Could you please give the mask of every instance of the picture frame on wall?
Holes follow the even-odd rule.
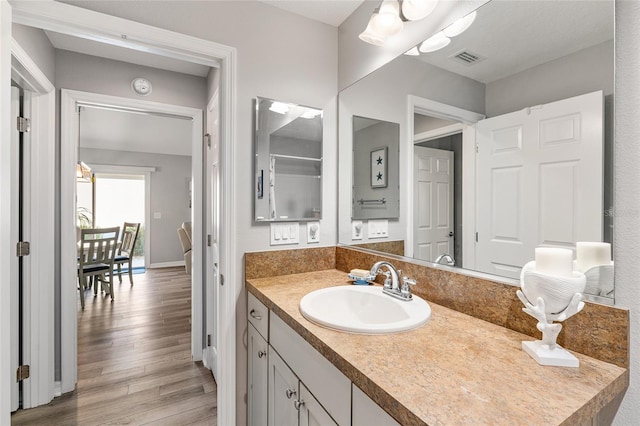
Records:
[[[387,155],[388,147],[383,147],[372,150],[370,155],[371,173],[371,188],[387,188]]]

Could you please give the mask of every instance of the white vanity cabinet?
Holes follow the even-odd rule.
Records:
[[[352,426],[369,426],[373,425],[380,426],[400,426],[400,424],[387,413],[354,384],[352,387],[353,391],[352,396]]]

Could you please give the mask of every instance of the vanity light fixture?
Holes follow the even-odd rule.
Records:
[[[303,113],[300,117],[303,118],[308,119],[312,119],[318,116],[321,116],[323,111],[319,110],[308,109],[307,111]]]
[[[475,10],[473,12],[457,20],[442,31],[445,36],[449,37],[453,37],[457,36],[461,34],[469,28],[474,21],[477,14]]]
[[[408,20],[413,21],[423,19],[429,15],[433,10],[437,4],[437,0],[402,0],[402,13],[404,17]]]
[[[404,26],[403,22],[422,19],[429,15],[435,7],[438,0],[384,0],[379,7],[375,9],[370,19],[364,32],[359,35],[360,39],[371,44],[381,46],[385,44],[387,38],[395,35],[401,32]]]
[[[286,114],[289,110],[289,108],[287,104],[281,102],[273,101],[269,109],[271,111],[281,114]]]
[[[443,48],[447,46],[451,41],[451,40],[441,31],[426,40],[420,45],[419,50],[420,52],[425,53],[436,51]]]

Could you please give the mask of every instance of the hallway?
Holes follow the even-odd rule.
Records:
[[[115,279],[115,299],[112,304],[107,296],[93,297],[92,293],[86,292],[86,309],[78,315],[78,382],[76,390],[55,399],[49,405],[27,410],[20,410],[12,415],[12,425],[84,425],[120,424],[215,425],[217,412],[216,384],[210,371],[199,362],[192,363],[190,353],[190,312],[191,302],[190,277],[180,268],[149,269],[143,274],[134,275],[134,287],[129,286],[128,276],[124,275],[122,285]]]

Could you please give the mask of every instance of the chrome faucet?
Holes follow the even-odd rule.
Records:
[[[405,276],[402,277],[402,286],[400,286],[399,279],[401,272],[395,268],[392,264],[386,261],[379,261],[373,265],[370,271],[370,275],[374,277],[379,274],[385,275],[385,279],[383,289],[383,293],[399,299],[401,300],[408,301],[412,300],[412,295],[409,287],[416,284],[416,281]],[[388,270],[381,273],[380,268],[384,266]]]
[[[453,266],[455,265],[455,261],[453,257],[449,254],[447,253],[443,253],[436,258],[435,261],[436,264],[444,264],[449,266]],[[444,260],[446,263],[442,262]]]
[[[384,289],[393,290],[399,290],[399,276],[398,272],[394,266],[390,263],[386,261],[377,261],[372,267],[369,274],[373,277],[381,273],[385,275]],[[380,272],[380,268],[385,266],[387,270],[386,272]]]

